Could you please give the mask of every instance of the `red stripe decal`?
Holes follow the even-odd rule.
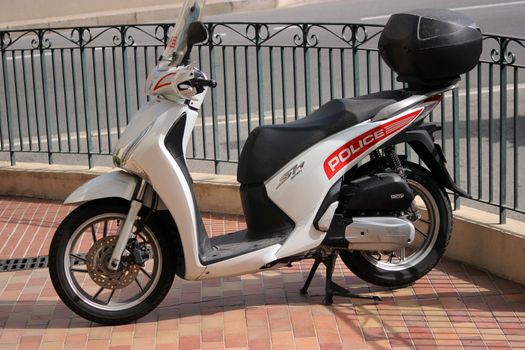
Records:
[[[407,114],[401,116],[389,122],[370,130],[348,142],[332,153],[324,162],[324,170],[328,179],[332,179],[338,172],[355,159],[381,141],[394,134],[408,125],[420,115],[424,109],[423,107]]]
[[[157,82],[154,88],[153,87],[153,92],[163,87],[168,86],[172,83],[170,82],[166,82],[162,83],[164,80],[170,76],[176,75],[177,72],[173,72],[165,75],[160,79]]]

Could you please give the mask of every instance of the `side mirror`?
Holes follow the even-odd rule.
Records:
[[[207,40],[208,36],[208,33],[206,28],[203,24],[202,22],[198,21],[191,23],[188,28],[187,42],[189,47]]]
[[[182,61],[184,64],[188,64],[192,48],[196,44],[200,43],[208,39],[208,33],[206,27],[200,21],[196,21],[191,23],[188,28],[187,41],[187,48],[186,53]]]

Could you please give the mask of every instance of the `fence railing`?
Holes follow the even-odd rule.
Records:
[[[15,164],[17,160],[98,165],[110,165],[110,155],[120,134],[133,114],[147,99],[143,91],[146,75],[154,65],[169,37],[172,25],[155,25],[40,29],[21,31],[0,31],[0,159]],[[300,118],[332,98],[356,96],[381,90],[401,88],[394,73],[382,62],[376,47],[382,26],[354,24],[314,24],[208,23],[209,40],[194,51],[193,61],[220,84],[207,98],[188,150],[191,170],[233,173],[243,144],[250,130],[261,124],[282,123]],[[524,215],[525,181],[520,176],[525,164],[524,75],[525,39],[485,34],[483,58],[474,70],[464,75],[457,89],[445,95],[442,104],[431,117],[444,126],[438,138],[449,161],[449,168],[456,182],[469,191],[477,202],[499,207],[500,221],[504,222],[508,211]],[[417,160],[409,148],[405,153]]]

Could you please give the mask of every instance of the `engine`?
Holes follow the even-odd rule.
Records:
[[[400,175],[393,173],[379,173],[373,175],[361,177],[343,185],[340,192],[340,210],[346,217],[383,215],[407,210],[415,198],[409,186]]]
[[[340,190],[338,210],[333,219],[324,241],[327,246],[344,248],[352,250],[389,251],[409,246],[413,242],[415,235],[415,229],[413,223],[408,219],[400,217],[399,213],[409,209],[414,199],[414,195],[406,182],[400,175],[393,173],[380,173],[366,176],[344,183]]]

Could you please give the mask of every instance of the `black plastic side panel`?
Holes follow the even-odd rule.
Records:
[[[171,214],[168,210],[163,210],[161,211],[157,211],[153,219],[155,220],[159,220],[163,223],[163,227],[171,234],[170,236],[171,240],[176,252],[175,257],[176,275],[183,279],[185,275],[185,263],[184,252],[180,238],[180,234]]]
[[[352,216],[352,213],[363,213],[379,211],[381,212],[388,211],[400,211],[407,210],[410,206],[414,198],[413,194],[408,184],[399,174],[391,173],[377,173],[372,175],[364,176],[344,184],[341,189],[340,202],[340,207],[346,216]]]
[[[385,147],[403,143],[408,143],[420,157],[439,183],[443,186],[460,195],[468,198],[472,198],[469,194],[458,186],[451,177],[445,165],[446,161],[440,146],[435,144],[431,134],[438,130],[437,125],[430,123],[424,123],[426,124],[421,124],[416,128],[408,130],[398,135],[382,146]]]
[[[330,205],[335,202],[339,200],[340,193],[342,182],[342,177],[339,181],[334,184],[328,192],[319,209],[314,220],[314,227],[319,230],[319,221],[322,217]]]
[[[240,190],[242,204],[248,229],[247,237],[250,239],[260,239],[291,232],[295,226],[294,222],[279,208],[271,201],[267,194],[264,184],[253,186],[241,185]]]
[[[174,124],[167,134],[165,140],[165,145],[168,150],[175,160],[183,173],[188,184],[191,188],[193,182],[184,158],[182,141],[183,139],[186,121],[186,115],[184,114],[177,123]],[[196,220],[199,257],[202,263],[207,252],[211,250],[212,246],[201,217],[199,208],[198,210],[196,199],[192,190],[192,197],[195,209],[196,216]]]

